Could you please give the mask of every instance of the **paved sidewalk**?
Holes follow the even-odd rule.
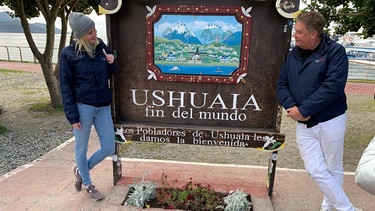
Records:
[[[12,62],[0,61],[0,67],[1,69],[14,70],[27,71],[29,72],[42,73],[42,71],[41,67],[39,63],[35,63],[17,62]]]
[[[273,197],[269,198],[266,190],[267,168],[260,166],[218,165],[202,163],[191,163],[155,160],[123,159],[123,178],[117,185],[113,187],[112,162],[110,157],[92,170],[92,178],[98,189],[107,197],[103,200],[98,202],[91,201],[85,192],[76,192],[73,185],[74,177],[71,169],[74,164],[74,140],[72,139],[64,144],[37,160],[0,177],[0,211],[26,210],[33,211],[55,210],[59,211],[84,210],[126,210],[130,211],[141,210],[131,207],[125,207],[121,206],[126,194],[127,186],[132,183],[134,178],[140,178],[147,171],[146,179],[156,181],[160,180],[163,172],[171,179],[176,179],[183,184],[191,178],[195,181],[211,185],[218,191],[228,191],[238,189],[242,189],[250,194],[254,203],[254,211],[318,211],[322,198],[317,188],[303,170],[283,169],[277,167]],[[349,197],[354,204],[365,211],[373,211],[375,206],[374,196],[360,189],[354,182],[354,172],[345,174],[344,187]],[[375,89],[375,84],[357,83],[347,83],[347,94],[374,95]],[[26,63],[0,62],[0,68],[32,71],[41,73],[40,66],[36,64]],[[89,153],[93,152],[99,145],[96,134],[92,134]]]
[[[322,196],[303,170],[277,169],[276,174],[274,190],[272,199],[269,198],[265,187],[266,183],[267,168],[259,166],[206,164],[202,163],[190,163],[154,160],[123,159],[123,177],[116,186],[113,186],[112,167],[112,162],[110,158],[101,163],[92,170],[92,177],[95,185],[107,198],[98,202],[91,201],[85,192],[76,192],[73,185],[74,177],[71,169],[74,164],[74,140],[72,139],[62,145],[35,162],[17,169],[0,177],[0,211],[17,210],[41,211],[48,210],[60,210],[64,211],[71,210],[126,210],[131,211],[142,210],[132,207],[123,207],[121,204],[125,198],[127,187],[136,178],[140,179],[146,172],[146,179],[158,182],[163,172],[171,179],[177,179],[181,184],[185,184],[190,178],[203,184],[210,184],[218,191],[228,191],[238,189],[242,189],[251,195],[254,206],[254,211],[318,211]],[[375,205],[374,196],[360,189],[354,182],[353,173],[346,173],[344,181],[344,187],[349,197],[354,204],[366,211],[374,210]],[[99,145],[96,133],[92,134],[89,149],[90,155]]]

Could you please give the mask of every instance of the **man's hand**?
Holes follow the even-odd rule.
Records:
[[[310,117],[311,116],[306,117],[306,118],[301,115],[297,106],[293,106],[292,108],[289,108],[285,111],[287,111],[287,115],[285,116],[290,117],[294,120],[297,121],[308,121]]]

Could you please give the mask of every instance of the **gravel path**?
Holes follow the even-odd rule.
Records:
[[[0,62],[0,69],[27,70],[14,73],[0,72],[0,123],[9,130],[4,134],[0,135],[0,175],[1,175],[38,158],[72,137],[73,135],[71,127],[65,118],[63,114],[53,115],[47,115],[44,113],[32,112],[28,109],[34,104],[40,102],[45,102],[49,100],[49,94],[39,65],[27,63]],[[173,144],[166,144],[142,145],[142,143],[132,143],[130,147],[125,152],[125,157],[136,158],[143,158],[215,163],[247,165],[259,165],[266,166],[269,157],[269,153],[263,153],[253,149],[245,149],[218,147],[213,147],[188,145],[180,146]],[[279,151],[278,167],[303,169],[303,164],[300,158],[294,139],[294,122],[287,118],[283,118],[281,128],[281,132],[285,134],[288,141],[284,149]],[[349,95],[349,101],[366,100],[373,99],[375,88],[375,84],[368,84],[348,83],[346,91]],[[375,131],[374,125],[375,113],[361,115],[354,112],[348,112],[348,117],[353,121],[361,121],[352,125],[360,127],[369,127],[369,130]],[[348,149],[349,157],[344,162],[346,171],[353,171],[366,145],[362,145],[354,149]]]
[[[0,72],[0,105],[3,112],[0,116],[0,123],[7,128],[8,132],[0,135],[0,175],[36,159],[40,157],[62,143],[72,137],[71,127],[62,115],[47,115],[43,113],[30,112],[29,109],[34,103],[45,102],[49,97],[48,92],[42,74],[23,72],[9,74]]]

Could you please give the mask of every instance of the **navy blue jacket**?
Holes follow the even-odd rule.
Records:
[[[303,60],[302,51],[299,47],[294,47],[288,54],[280,74],[277,85],[277,97],[282,105],[286,109],[290,108],[296,105],[299,109],[300,113],[305,117],[311,117],[306,123],[308,127],[314,126],[321,122],[327,121],[344,113],[347,109],[347,104],[346,100],[345,89],[348,73],[348,58],[344,47],[323,34],[321,42],[317,48],[306,60]]]
[[[82,103],[98,107],[111,105],[112,99],[112,94],[109,88],[108,81],[115,70],[115,64],[108,64],[102,49],[105,49],[108,53],[110,52],[107,46],[99,38],[99,43],[95,50],[95,58],[90,58],[86,52],[84,51],[77,53],[75,49],[75,43],[72,44],[66,47],[61,51],[60,58],[60,84],[63,104],[66,117],[71,125],[72,124],[79,122],[79,114],[77,106],[77,103]]]

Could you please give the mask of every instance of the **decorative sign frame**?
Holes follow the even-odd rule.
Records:
[[[148,80],[186,82],[215,83],[239,83],[248,73],[248,69],[250,46],[251,18],[250,12],[252,7],[246,9],[238,6],[205,6],[183,5],[156,5],[153,7],[145,6],[149,12],[146,16],[146,58],[147,70],[149,74]],[[232,21],[236,26],[238,31],[228,30],[222,33],[215,32],[211,29],[222,29],[218,22],[225,22]],[[197,21],[203,21],[211,23],[200,29],[199,34],[196,36],[194,32],[187,30],[186,24],[194,25]],[[164,29],[162,37],[158,31],[173,20],[179,20],[174,30],[169,27]]]

